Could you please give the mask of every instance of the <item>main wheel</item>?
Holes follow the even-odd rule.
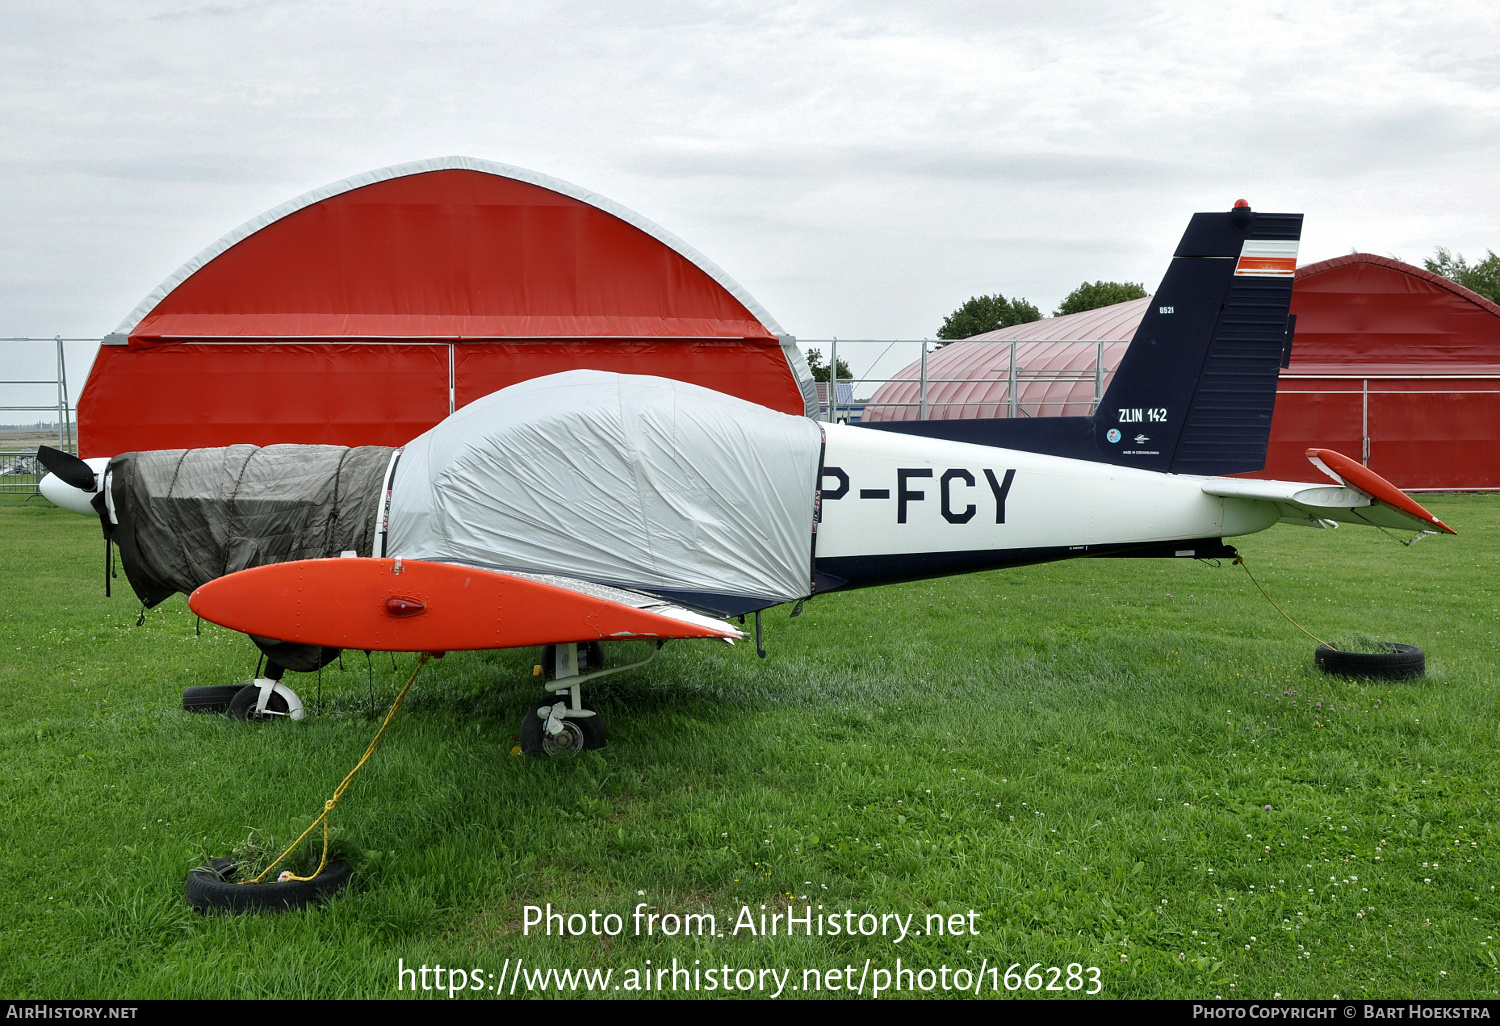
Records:
[[[231,717],[242,720],[257,721],[274,718],[285,718],[289,716],[290,708],[285,698],[280,694],[273,690],[268,699],[264,713],[257,712],[260,686],[252,683],[243,687],[235,694],[228,707],[228,712]]]
[[[554,703],[540,702],[526,713],[520,728],[520,746],[523,753],[572,757],[586,751],[604,747],[606,742],[605,727],[599,715],[578,719],[570,718],[564,719],[562,733],[552,737],[545,733],[545,716]],[[593,710],[589,703],[582,702],[582,709]]]

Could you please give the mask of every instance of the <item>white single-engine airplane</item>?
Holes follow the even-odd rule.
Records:
[[[237,693],[231,710],[247,716],[300,715],[300,702],[280,681],[283,670],[317,670],[344,648],[421,652],[543,645],[553,698],[528,712],[521,731],[525,750],[569,754],[604,744],[603,724],[580,696],[580,684],[639,664],[603,669],[602,640],[742,637],[724,617],[739,616],[830,591],[1077,557],[1216,557],[1236,554],[1222,539],[1263,530],[1279,521],[1321,527],[1349,523],[1433,533],[1452,530],[1368,468],[1328,449],[1308,452],[1331,482],[1293,483],[1224,477],[1263,468],[1279,371],[1288,361],[1295,327],[1288,315],[1302,215],[1255,213],[1241,201],[1232,211],[1194,215],[1147,313],[1094,416],[837,425],[779,413],[711,390],[661,378],[576,370],[523,382],[471,404],[400,449],[289,445],[135,453],[87,462],[44,447],[42,493],[61,506],[98,515],[136,593],[148,607],[181,590],[200,617],[251,635],[269,659],[267,673]]]

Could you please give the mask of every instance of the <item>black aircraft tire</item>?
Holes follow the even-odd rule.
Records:
[[[1388,680],[1405,680],[1418,679],[1425,675],[1425,653],[1416,646],[1390,642],[1395,651],[1386,653],[1368,653],[1348,652],[1321,645],[1315,651],[1315,662],[1324,672],[1344,676]]]
[[[591,750],[602,749],[607,744],[607,735],[603,717],[596,712],[597,715],[578,721],[583,729],[585,738],[585,750]],[[583,709],[593,710],[592,706],[586,702],[581,702]]]
[[[244,685],[240,684],[226,685],[194,686],[185,689],[182,698],[182,707],[185,711],[206,712],[224,712],[228,710],[233,699]]]
[[[566,752],[548,752],[544,743],[543,720],[537,714],[537,710],[543,707],[545,701],[538,701],[525,714],[520,730],[520,746],[523,753],[530,755],[577,755],[584,751],[599,749],[605,747],[607,739],[604,723],[599,715],[578,719],[567,719],[565,723],[577,728],[582,739],[582,751]],[[583,709],[592,711],[592,706],[587,701],[580,703]]]
[[[234,868],[234,860],[221,857],[192,870],[187,877],[185,892],[187,905],[200,911],[220,909],[238,913],[253,911],[278,912],[324,901],[346,885],[351,875],[350,865],[342,860],[331,861],[313,880],[241,884],[226,878]]]
[[[268,715],[256,715],[255,709],[258,702],[260,686],[252,683],[242,686],[233,697],[228,707],[228,714],[235,719],[257,722],[275,719],[286,719],[290,708],[285,698],[273,690],[267,701],[266,709],[267,713],[280,713],[280,716]]]

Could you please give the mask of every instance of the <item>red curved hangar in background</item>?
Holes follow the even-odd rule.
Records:
[[[154,449],[285,443],[398,446],[483,395],[538,376],[579,368],[673,377],[791,414],[817,410],[812,378],[794,342],[743,288],[704,256],[660,227],[603,197],[538,173],[470,158],[452,156],[375,170],[307,193],[240,226],[184,265],[138,306],[101,347],[79,402],[80,454],[85,457]]]

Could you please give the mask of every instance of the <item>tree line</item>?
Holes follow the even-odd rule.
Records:
[[[1008,299],[998,292],[992,295],[972,297],[946,318],[935,335],[944,343],[1018,324],[1040,320],[1042,315],[1038,308],[1023,298]],[[1141,282],[1085,281],[1066,296],[1052,316],[1058,316],[1081,312],[1144,297],[1148,294]]]
[[[1008,327],[1041,319],[1042,315],[1037,307],[1023,298],[1007,299],[1002,293],[971,297],[946,317],[936,333],[941,344]],[[1491,250],[1484,259],[1471,264],[1460,254],[1451,253],[1446,247],[1438,246],[1434,256],[1422,262],[1427,270],[1453,281],[1494,302],[1500,303],[1500,256]],[[1066,296],[1052,316],[1078,313],[1148,296],[1142,282],[1093,281],[1084,282]]]
[[[1446,247],[1438,246],[1434,257],[1423,260],[1425,268],[1429,271],[1451,280],[1496,303],[1500,303],[1500,257],[1491,249],[1485,259],[1470,265],[1461,254],[1452,254]]]

